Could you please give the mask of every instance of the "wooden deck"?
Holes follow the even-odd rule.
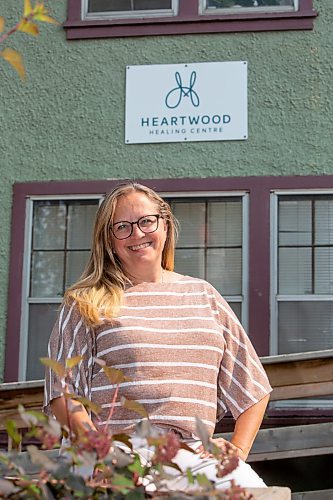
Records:
[[[271,397],[271,401],[333,395],[333,350],[311,352],[264,357],[261,360],[270,380],[273,390]],[[249,462],[257,462],[333,454],[333,422],[261,429],[258,434],[249,457]],[[0,384],[0,431],[5,429],[4,424],[7,418],[15,419],[19,428],[23,428],[24,424],[20,419],[17,412],[17,407],[20,403],[27,409],[41,410],[43,398],[43,380],[37,381]],[[333,499],[333,489],[324,491],[319,497],[316,492],[309,492],[293,493],[292,500],[319,500]],[[230,434],[221,434],[228,439]]]

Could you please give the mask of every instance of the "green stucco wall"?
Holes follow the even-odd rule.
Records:
[[[16,33],[6,44],[23,52],[27,70],[27,81],[22,84],[8,64],[0,59],[0,216],[0,380],[3,369],[7,298],[12,194],[12,187],[14,182],[72,179],[195,177],[267,175],[315,175],[333,173],[333,149],[331,137],[333,54],[333,0],[315,0],[314,4],[319,13],[314,31],[302,31],[175,36],[74,41],[67,42],[62,28],[43,24],[39,39]],[[204,142],[134,145],[124,145],[125,65],[194,62],[247,60],[249,65],[249,140],[241,142]],[[19,17],[23,1],[1,2],[0,12],[11,27]],[[62,23],[66,17],[66,0],[48,0],[54,16]]]

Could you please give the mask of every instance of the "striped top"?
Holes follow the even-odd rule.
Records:
[[[151,422],[159,426],[176,428],[185,437],[195,437],[195,415],[199,416],[213,434],[216,421],[220,420],[229,408],[235,419],[245,410],[260,400],[271,391],[267,377],[250,341],[231,308],[215,289],[205,281],[184,276],[171,283],[143,283],[127,289],[118,318],[104,322],[93,329],[86,326],[75,304],[63,306],[51,335],[49,345],[49,357],[65,364],[66,359],[79,355],[85,358],[73,370],[70,391],[88,398],[103,408],[98,417],[92,416],[96,426],[108,423],[113,433],[131,433],[141,417],[133,411],[123,407],[119,399],[123,397],[140,402],[148,412]],[[112,400],[116,386],[110,383],[100,366],[93,361],[95,357],[102,359],[107,365],[121,370],[128,379],[120,384],[119,393],[112,417],[108,419]],[[62,394],[56,375],[47,368],[45,387],[45,412],[50,413],[49,402]]]

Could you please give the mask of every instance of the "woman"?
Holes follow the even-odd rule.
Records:
[[[87,267],[80,280],[66,292],[64,303],[50,339],[49,356],[63,363],[68,358],[82,354],[83,359],[73,371],[73,383],[68,391],[90,399],[103,408],[99,418],[89,416],[79,402],[71,401],[77,411],[71,413],[71,426],[77,430],[108,424],[113,433],[132,433],[140,417],[117,401],[110,420],[108,416],[115,389],[94,359],[99,357],[109,366],[120,369],[130,379],[120,384],[119,393],[128,399],[139,401],[146,409],[153,424],[160,428],[173,430],[198,450],[202,449],[196,437],[195,416],[200,416],[212,436],[216,422],[230,409],[236,421],[231,442],[242,460],[234,476],[242,486],[265,486],[261,480],[245,462],[260,425],[269,399],[270,388],[267,377],[249,340],[232,310],[215,289],[207,282],[173,272],[177,225],[168,204],[151,189],[135,183],[118,186],[105,199],[97,212],[91,256]],[[46,375],[45,408],[63,424],[67,423],[66,405],[55,374],[48,370]],[[188,459],[180,456],[181,467],[198,466],[197,461],[208,461],[204,472],[211,478],[214,469],[211,458],[196,456]],[[187,485],[177,483],[175,490]],[[228,486],[223,480],[220,487]]]

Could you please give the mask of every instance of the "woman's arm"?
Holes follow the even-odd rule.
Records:
[[[239,456],[245,461],[247,458],[252,446],[261,424],[269,399],[269,394],[258,402],[243,412],[236,421],[234,431],[230,442],[237,447],[239,451]]]
[[[58,421],[61,425],[65,425],[71,429],[74,433],[78,434],[92,430],[96,431],[96,427],[95,427],[84,406],[80,402],[70,399],[68,399],[62,396],[54,399],[50,402],[51,409],[53,414]],[[68,416],[70,421],[68,423]]]

